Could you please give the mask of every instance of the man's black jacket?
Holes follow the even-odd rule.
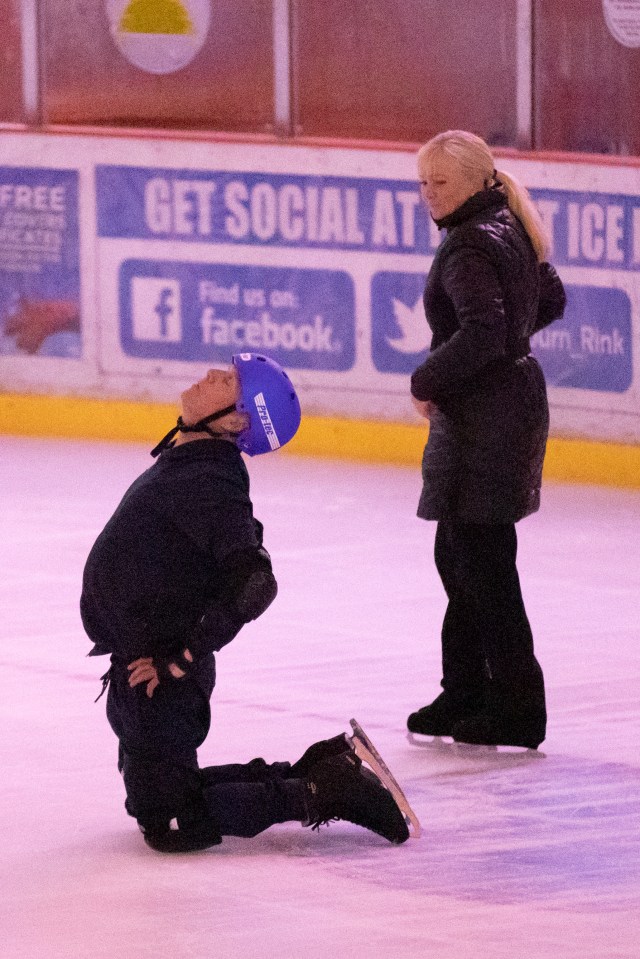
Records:
[[[275,596],[276,586],[268,554],[262,546],[262,526],[253,516],[248,473],[238,448],[228,441],[194,440],[164,451],[157,461],[132,484],[92,548],[85,567],[80,607],[84,628],[95,645],[90,655],[112,654],[128,662],[140,656],[161,655],[188,647],[195,659],[224,647],[237,633],[243,624],[263,612]],[[247,603],[246,585],[259,582],[259,603]]]

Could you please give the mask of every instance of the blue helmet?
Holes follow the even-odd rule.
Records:
[[[236,441],[239,448],[251,456],[265,453],[283,446],[290,441],[297,431],[301,421],[301,408],[296,392],[285,371],[274,361],[262,355],[251,353],[240,353],[232,355],[232,362],[238,374],[240,385],[240,397],[236,404],[237,410],[248,414],[250,421],[248,428],[241,432]]]

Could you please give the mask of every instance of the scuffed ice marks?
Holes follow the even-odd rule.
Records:
[[[541,902],[552,908],[594,912],[626,907],[634,899],[640,867],[638,828],[640,821],[640,771],[622,764],[594,762],[568,756],[530,757],[525,754],[480,752],[476,757],[462,754],[451,746],[447,768],[442,769],[442,755],[447,746],[439,746],[435,766],[427,751],[415,759],[423,764],[424,776],[402,781],[424,825],[423,840],[403,847],[403,856],[364,857],[360,848],[354,856],[344,849],[345,868],[372,883],[382,883],[397,888],[498,905]],[[335,860],[331,867],[341,868]]]

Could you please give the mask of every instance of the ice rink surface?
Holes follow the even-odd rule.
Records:
[[[275,604],[219,655],[211,735],[199,753],[202,765],[235,761],[296,759],[312,741],[349,730],[349,717],[358,718],[396,774],[423,823],[423,838],[398,847],[345,822],[313,832],[294,823],[275,827],[253,840],[231,839],[203,853],[164,858],[148,849],[123,807],[124,792],[116,767],[116,743],[97,697],[106,660],[90,659],[78,612],[81,575],[87,552],[130,481],[152,462],[146,446],[2,437],[0,713],[2,720],[2,877],[0,931],[2,959],[387,959],[638,959],[640,948],[640,492],[546,484],[541,512],[519,524],[519,568],[539,659],[545,672],[550,720],[543,755],[459,748],[443,740],[420,748],[405,738],[406,715],[439,693],[439,633],[445,599],[431,558],[435,526],[416,519],[419,471],[303,459],[280,453],[249,460],[255,513],[262,521],[281,591]]]

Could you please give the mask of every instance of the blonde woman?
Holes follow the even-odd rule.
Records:
[[[435,562],[449,601],[442,629],[442,689],[435,701],[408,716],[409,731],[472,743],[537,748],[546,736],[546,712],[543,674],[534,654],[532,634],[522,598],[516,563],[516,522],[539,509],[541,478],[549,421],[545,380],[539,364],[531,354],[529,336],[563,314],[566,294],[554,269],[546,262],[547,242],[542,222],[524,186],[499,169],[485,141],[467,131],[447,131],[433,138],[417,153],[421,195],[432,218],[446,235],[435,256],[424,294],[426,318],[432,330],[431,352],[411,377],[411,395],[417,411],[431,421],[423,462],[423,489],[418,510],[420,518],[437,521]]]

